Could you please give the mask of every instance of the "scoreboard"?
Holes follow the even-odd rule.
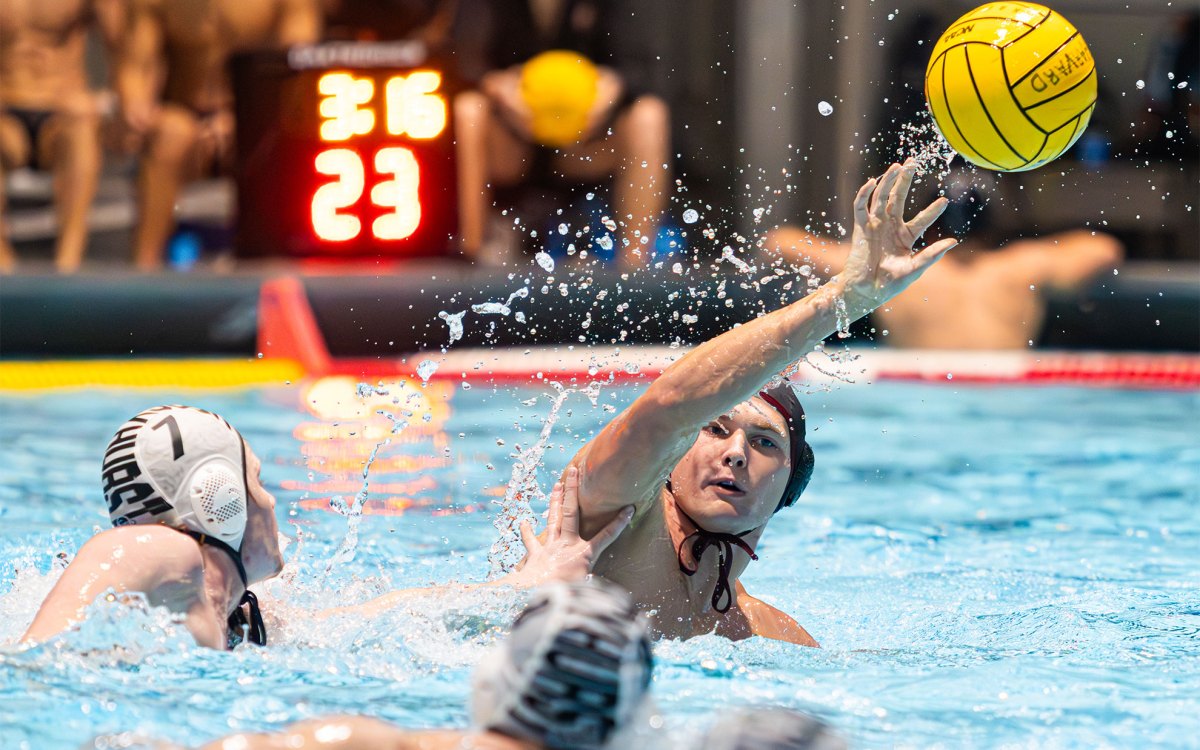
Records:
[[[374,43],[340,42],[237,56],[232,65],[237,125],[237,249],[240,256],[345,257],[349,258],[430,256],[444,253],[456,228],[457,205],[452,108],[453,85],[436,62],[427,59],[422,44],[410,42]]]

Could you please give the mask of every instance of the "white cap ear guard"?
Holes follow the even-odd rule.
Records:
[[[208,535],[236,549],[240,548],[246,525],[248,492],[243,441],[235,429],[219,416],[200,409],[184,406],[160,406],[141,412],[120,428],[107,448],[102,469],[103,486],[113,525],[159,523]]]
[[[587,750],[602,747],[631,720],[646,693],[651,678],[652,664],[648,625],[625,592],[607,583],[556,583],[538,590],[516,621],[508,641],[491,653],[477,669],[471,709],[476,725],[514,738],[533,741],[553,750],[569,748]]]

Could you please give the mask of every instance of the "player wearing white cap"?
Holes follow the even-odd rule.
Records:
[[[267,635],[256,597],[247,587],[277,575],[282,567],[273,497],[260,482],[260,461],[237,431],[219,415],[189,406],[160,406],[143,411],[121,426],[108,446],[102,468],[103,489],[114,528],[101,532],[84,544],[48,596],[21,640],[39,643],[83,620],[87,609],[100,595],[116,599],[139,592],[150,604],[184,616],[185,625],[201,646],[229,648],[246,639],[265,646]],[[529,588],[554,580],[576,580],[588,574],[596,558],[625,528],[631,516],[624,513],[588,541],[578,538],[577,474],[572,473],[551,492],[548,533],[539,541],[528,526],[521,528],[529,553],[521,570],[483,585]],[[395,605],[399,599],[418,592],[404,590],[359,607],[366,614]]]
[[[184,615],[186,626],[200,645],[222,649],[243,637],[265,644],[266,635],[250,585],[273,577],[282,569],[274,497],[261,485],[259,460],[239,433],[219,415],[188,406],[159,406],[139,413],[120,427],[106,451],[102,468],[103,487],[113,527],[87,540],[51,591],[22,640],[28,642],[42,641],[81,621],[86,609],[102,594],[115,598],[134,592],[143,593],[150,604]]]

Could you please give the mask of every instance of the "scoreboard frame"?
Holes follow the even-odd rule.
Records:
[[[230,62],[236,115],[237,254],[242,257],[344,258],[352,259],[444,256],[457,229],[457,177],[454,147],[453,96],[462,88],[440,61],[430,58],[420,42],[338,42],[240,54]]]

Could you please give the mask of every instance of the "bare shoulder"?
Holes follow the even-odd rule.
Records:
[[[459,731],[409,731],[380,720],[361,716],[336,716],[303,721],[274,734],[238,735],[224,738],[204,746],[199,750],[227,750],[233,746],[241,750],[286,750],[318,744],[324,750],[456,750],[467,747],[483,750],[520,750],[521,745],[510,739],[489,733],[471,734]]]
[[[155,571],[163,577],[175,577],[192,573],[203,566],[199,545],[189,536],[163,525],[121,526],[103,531],[88,540],[81,548],[72,564],[82,562],[96,564],[106,563],[127,570]]]
[[[798,623],[788,614],[748,594],[738,581],[737,607],[744,616],[752,634],[764,637],[810,647],[819,647],[819,643]]]
[[[175,611],[184,612],[206,597],[203,586],[203,561],[196,543],[186,536],[164,526],[128,526],[102,531],[84,544],[42,604],[22,641],[43,641],[80,621],[87,607],[106,591],[144,593],[151,604],[167,606]]]

